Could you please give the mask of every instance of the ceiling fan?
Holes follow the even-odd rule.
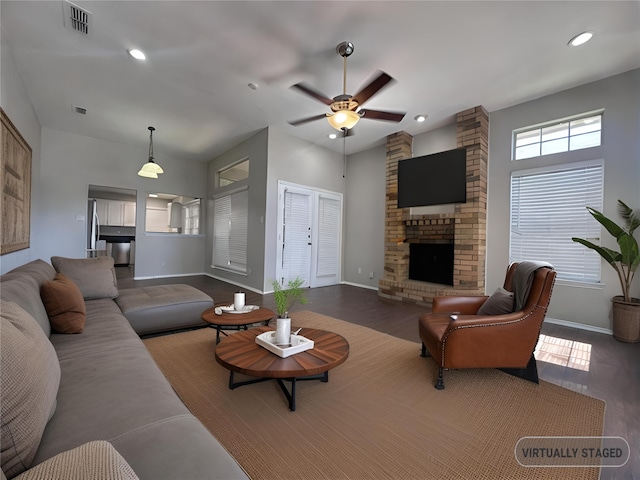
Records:
[[[349,134],[348,130],[354,127],[360,118],[365,118],[395,122],[400,122],[404,117],[406,113],[364,109],[360,108],[364,103],[386,86],[395,80],[385,72],[379,71],[369,83],[353,95],[346,94],[347,58],[354,52],[354,44],[345,41],[337,45],[336,52],[344,58],[343,93],[332,99],[305,83],[298,83],[291,87],[329,106],[332,112],[288,122],[292,125],[296,126],[320,119],[326,118],[331,126],[337,130],[343,131],[345,135]]]

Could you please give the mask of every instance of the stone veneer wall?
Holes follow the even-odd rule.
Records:
[[[467,200],[465,204],[456,204],[454,214],[410,215],[410,208],[397,208],[397,173],[398,161],[412,157],[412,136],[403,131],[387,136],[386,157],[385,253],[383,278],[379,280],[379,293],[382,297],[431,305],[434,296],[460,294],[465,295],[484,294],[485,283],[487,181],[489,122],[488,113],[481,105],[457,114],[457,147],[467,147]],[[454,244],[454,286],[408,280],[409,262],[409,242],[449,243],[452,239]]]

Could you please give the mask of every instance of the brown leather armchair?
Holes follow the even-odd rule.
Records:
[[[538,383],[536,360],[533,354],[551,296],[556,274],[551,265],[533,262],[512,263],[507,270],[503,289],[491,297],[494,307],[497,294],[502,293],[502,306],[506,297],[513,291],[513,307],[508,309],[512,312],[497,314],[478,314],[482,306],[488,303],[489,296],[451,296],[434,298],[432,312],[421,316],[419,320],[419,334],[422,341],[422,356],[432,356],[439,368],[435,389],[444,389],[443,369],[478,368],[499,368],[506,372]]]

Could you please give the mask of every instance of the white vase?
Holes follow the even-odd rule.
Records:
[[[291,318],[277,318],[276,327],[276,345],[286,345],[290,344]]]

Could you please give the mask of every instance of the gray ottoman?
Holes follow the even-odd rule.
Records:
[[[208,325],[200,318],[203,311],[213,306],[213,301],[211,297],[199,290],[189,285],[181,284],[147,286],[119,290],[119,294],[115,301],[138,335]]]

